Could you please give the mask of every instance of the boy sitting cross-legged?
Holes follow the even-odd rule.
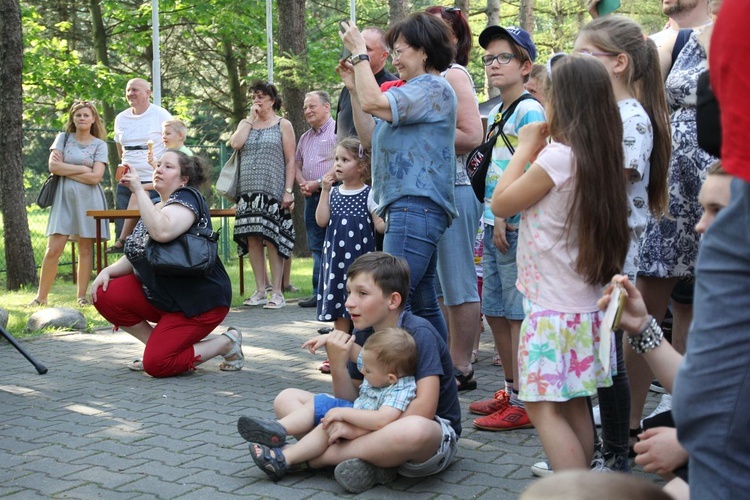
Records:
[[[309,461],[309,466],[316,468],[336,466],[335,475],[337,481],[348,491],[356,493],[393,480],[397,474],[412,477],[422,477],[440,472],[451,464],[457,449],[457,440],[461,431],[460,408],[451,358],[446,344],[429,322],[404,310],[410,285],[409,268],[404,260],[382,252],[374,252],[358,257],[347,270],[347,307],[355,328],[354,335],[335,330],[329,334],[325,345],[331,366],[334,397],[354,402],[363,377],[352,360],[356,360],[363,344],[376,331],[399,326],[412,335],[417,347],[416,396],[399,418],[375,431],[349,422],[335,421],[325,426],[329,445],[322,455]],[[286,389],[275,398],[274,407],[277,417],[281,420],[315,399],[315,394],[297,389]],[[270,455],[275,456],[275,450],[270,450]]]
[[[290,467],[318,457],[328,448],[329,437],[325,429],[333,422],[348,422],[364,429],[377,430],[398,419],[416,395],[416,382],[414,378],[417,365],[417,353],[415,341],[405,330],[398,328],[387,328],[370,336],[360,351],[357,361],[358,370],[365,376],[358,397],[353,403],[324,394],[317,394],[312,402],[304,405],[277,422],[242,416],[238,422],[238,429],[243,438],[251,442],[250,453],[256,464],[274,481],[278,481],[289,471]],[[297,443],[272,450],[268,447],[283,445],[287,433],[300,434],[307,432]]]

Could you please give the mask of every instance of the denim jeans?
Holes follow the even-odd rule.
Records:
[[[750,459],[750,346],[750,250],[750,184],[740,179],[733,179],[730,205],[721,211],[703,236],[697,261],[694,303],[694,318],[688,338],[685,357],[681,365],[674,385],[673,414],[680,442],[690,454],[690,497],[704,499],[744,498],[750,490],[750,475],[747,470]]]
[[[437,258],[437,244],[450,223],[449,215],[438,205],[428,198],[422,197],[406,196],[388,205],[386,216],[386,228],[383,251],[405,259],[409,265],[411,277],[410,297],[407,306],[413,313],[430,321],[442,338],[447,340],[447,327],[438,303],[435,285]]]
[[[305,205],[304,212],[307,235],[307,245],[312,254],[313,262],[312,281],[314,294],[317,292],[318,286],[321,260],[322,252],[326,229],[319,226],[316,221],[315,216],[320,197],[320,193],[315,193],[309,197],[305,197]]]

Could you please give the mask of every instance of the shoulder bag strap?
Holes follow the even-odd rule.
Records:
[[[190,230],[196,234],[212,240],[217,241],[219,237],[219,233],[208,228],[208,225],[201,225],[201,220],[205,219],[210,221],[210,213],[205,200],[201,193],[196,188],[189,186],[180,189],[189,190],[194,195],[197,200],[199,209],[199,214]]]
[[[532,99],[536,100],[532,95],[527,93],[528,94],[523,94],[517,99],[502,113],[502,117],[500,123],[499,135],[503,138],[504,143],[512,155],[515,151],[506,135],[503,131],[504,126],[508,120],[513,114],[519,103],[525,100]]]

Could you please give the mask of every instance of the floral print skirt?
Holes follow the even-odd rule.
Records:
[[[598,311],[587,313],[566,313],[548,310],[524,298],[524,308],[526,317],[522,324],[518,355],[519,371],[518,389],[520,400],[535,402],[542,401],[563,402],[574,398],[595,395],[598,387],[608,387],[612,385],[611,371],[607,371],[601,361],[599,352],[600,340],[600,329],[603,313]],[[610,370],[616,369],[614,334],[610,333]]]

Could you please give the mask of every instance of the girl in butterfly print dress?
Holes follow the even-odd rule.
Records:
[[[611,332],[600,332],[602,314],[596,307],[601,288],[624,263],[630,240],[627,218],[626,182],[623,173],[622,124],[608,73],[595,57],[572,55],[559,60],[553,68],[551,92],[547,102],[549,122],[529,124],[519,131],[519,143],[515,153],[493,194],[491,208],[496,217],[504,217],[522,211],[518,249],[518,288],[524,296],[525,319],[522,325],[518,356],[519,372],[519,393],[554,470],[589,467],[593,452],[593,428],[586,397],[596,394],[597,387],[612,385],[611,375],[604,363],[612,360],[615,351]],[[600,341],[603,335],[609,335],[610,349],[600,355]],[[524,166],[530,162],[531,166],[524,174]],[[548,134],[554,141],[546,144]]]
[[[335,149],[334,171],[327,173],[323,178],[321,198],[316,213],[316,222],[322,227],[327,227],[323,248],[320,276],[317,293],[317,315],[319,321],[333,321],[335,329],[349,332],[351,325],[345,305],[347,296],[346,289],[346,272],[350,264],[359,256],[375,250],[374,231],[384,233],[384,221],[374,213],[377,207],[372,198],[371,188],[364,183],[369,177],[369,154],[363,150],[360,141],[356,138],[349,137],[341,141]],[[335,181],[341,181],[341,185],[333,187]]]

